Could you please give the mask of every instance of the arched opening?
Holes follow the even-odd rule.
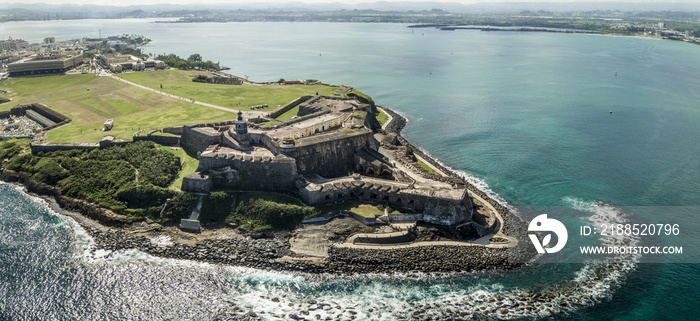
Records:
[[[361,199],[363,199],[365,194],[362,192],[358,194],[358,197]]]
[[[373,169],[374,168],[368,167],[365,172],[366,175],[369,176],[374,176],[375,173]]]
[[[374,193],[370,195],[369,199],[373,199],[376,200],[377,198],[377,194],[374,194]]]
[[[326,125],[322,126],[322,130],[325,131],[325,126]]]
[[[320,131],[317,127],[314,131],[314,133],[320,133]]]
[[[341,193],[338,195],[339,200],[340,199],[344,199],[345,198],[345,194]]]
[[[325,200],[330,200],[331,199],[330,195],[326,195],[325,198]]]
[[[354,192],[350,192],[349,195],[351,198],[355,197],[355,196]]]
[[[393,177],[392,173],[388,170],[383,170],[381,173],[381,175],[379,177],[383,179],[387,179],[389,180],[393,179]]]
[[[385,196],[382,198],[382,202],[383,201],[389,202],[390,200],[389,196],[387,196],[389,195]]]
[[[410,207],[413,207],[415,204],[414,200],[410,200],[408,203],[409,208]]]
[[[397,198],[395,202],[396,204],[400,206],[403,205],[402,202],[401,198]]]

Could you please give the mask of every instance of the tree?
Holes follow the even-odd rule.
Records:
[[[195,61],[193,62],[198,62],[202,61],[202,58],[200,54],[195,53],[191,55],[190,55],[188,59],[186,60]]]

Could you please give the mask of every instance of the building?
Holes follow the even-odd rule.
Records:
[[[7,40],[1,40],[0,43],[0,52],[5,51],[15,51],[27,49],[29,46],[28,42],[25,41],[20,39],[14,40],[10,38]]]
[[[377,107],[354,98],[315,96],[305,96],[273,113],[277,114],[299,107],[297,115],[291,119],[273,126],[262,125],[243,119],[241,111],[237,119],[227,122],[183,126],[180,143],[185,149],[198,155],[199,165],[197,171],[183,180],[182,190],[206,194],[213,188],[278,191],[297,194],[307,205],[318,205],[352,201],[379,203],[407,209],[416,213],[409,218],[447,226],[454,226],[471,222],[474,206],[464,185],[459,186],[439,181],[414,179],[415,173],[411,174],[396,166],[396,158],[380,152],[379,144],[374,135],[379,126],[374,116]]]
[[[51,74],[63,73],[83,63],[83,57],[81,53],[70,52],[62,52],[60,53],[53,53],[42,55],[35,55],[13,63],[8,64],[8,72],[11,77],[17,76]]]
[[[141,71],[148,69],[163,69],[167,67],[165,63],[159,60],[150,60],[143,61],[136,57],[129,55],[125,55],[116,53],[118,54],[108,54],[98,55],[97,57],[100,63],[104,68],[108,68],[112,72],[121,72],[126,70]]]

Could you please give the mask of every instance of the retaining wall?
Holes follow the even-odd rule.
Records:
[[[176,146],[180,144],[180,136],[172,136],[152,135],[148,135],[146,136],[134,136],[132,141],[143,141],[145,140],[154,142],[161,145],[170,146]]]
[[[288,111],[298,105],[308,100],[314,96],[303,96],[296,99],[285,105],[274,110],[269,114],[271,118],[276,118],[280,115]]]

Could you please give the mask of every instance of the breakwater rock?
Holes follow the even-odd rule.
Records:
[[[326,267],[328,271],[345,273],[398,272],[423,271],[436,272],[471,271],[480,270],[503,270],[515,268],[522,264],[510,263],[508,249],[500,249],[471,246],[441,246],[427,246],[408,248],[378,250],[374,249],[353,249],[330,247]]]

